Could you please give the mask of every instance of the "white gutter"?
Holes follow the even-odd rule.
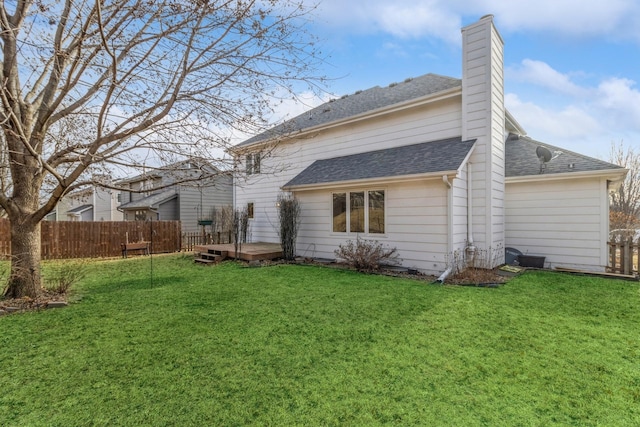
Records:
[[[629,169],[624,169],[612,169],[596,171],[569,172],[561,173],[538,174],[522,176],[510,177],[505,177],[505,183],[519,183],[545,181],[566,180],[584,178],[606,178],[615,181],[623,179]]]
[[[281,189],[285,191],[307,191],[332,188],[330,189],[335,189],[360,186],[364,185],[389,184],[403,182],[420,181],[428,179],[432,179],[455,178],[458,172],[457,170],[450,171],[442,171],[419,174],[398,176],[399,177],[383,177],[371,178],[343,181],[318,183],[295,186],[283,186]]]

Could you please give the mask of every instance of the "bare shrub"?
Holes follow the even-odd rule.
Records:
[[[1,263],[0,266],[0,299],[2,299],[2,296],[5,295],[5,292],[9,285],[9,264]]]
[[[44,288],[49,292],[62,295],[67,293],[69,289],[85,277],[87,272],[87,262],[82,260],[73,260],[75,261],[56,262],[51,264],[48,269],[45,270],[43,277]]]
[[[279,195],[277,202],[280,225],[279,234],[283,253],[283,257],[287,260],[293,260],[295,257],[297,236],[300,222],[300,208],[299,201],[293,197],[285,195]]]
[[[246,239],[248,226],[248,211],[246,207],[243,209],[237,209],[233,212],[232,225],[232,231],[234,239],[235,258],[238,258],[241,251],[242,244],[246,243]]]
[[[390,248],[386,247],[379,242],[374,240],[367,240],[357,237],[356,241],[348,240],[344,245],[340,244],[338,249],[334,251],[337,257],[345,261],[346,263],[360,271],[365,271],[378,270],[384,264],[399,264],[401,260],[398,255],[396,248]]]
[[[471,283],[478,284],[492,282],[496,280],[496,276],[493,269],[497,264],[504,252],[503,245],[499,245],[495,248],[490,247],[487,249],[476,248],[471,257],[468,256],[464,249],[459,249],[446,256],[447,265],[451,270],[451,276],[446,281],[456,283]]]

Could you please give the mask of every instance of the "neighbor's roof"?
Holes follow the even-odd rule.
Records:
[[[161,204],[166,202],[177,197],[178,196],[174,189],[170,189],[135,201],[124,204],[119,206],[118,209],[123,210],[143,209],[154,208]]]
[[[93,208],[93,205],[91,204],[84,204],[86,205],[82,205],[69,210],[65,213],[69,214],[79,214]]]
[[[326,124],[392,105],[455,88],[461,87],[461,80],[454,78],[432,74],[427,74],[416,78],[407,79],[403,82],[383,87],[378,86],[327,102],[288,121],[269,130],[255,136],[237,145],[237,147],[246,146],[278,136],[307,129]]]
[[[213,161],[193,158],[157,167],[148,167],[148,171],[131,177],[118,180],[118,184],[124,184],[147,180],[154,178],[162,178],[163,176],[184,177],[183,174],[196,174],[203,171],[203,175],[224,172],[225,169],[230,169],[222,161],[216,162],[216,165],[213,165]]]
[[[457,171],[469,154],[476,140],[462,141],[460,137],[373,151],[351,155],[315,161],[285,185],[284,189],[350,181],[411,176],[442,172]]]
[[[528,137],[510,134],[506,142],[505,147],[506,170],[505,171],[506,177],[518,177],[534,175],[541,175],[540,162],[536,154],[536,150],[538,146],[542,146],[548,149],[553,153],[557,154],[562,151],[557,157],[545,164],[544,175],[565,173],[590,172],[609,170],[621,172],[625,170],[623,167],[597,159],[534,140]]]

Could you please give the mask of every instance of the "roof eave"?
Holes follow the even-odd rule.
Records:
[[[596,178],[604,178],[613,181],[619,181],[623,180],[629,170],[622,168],[620,169],[611,169],[592,171],[572,172],[558,173],[540,174],[520,176],[510,177],[505,177],[505,183],[520,183],[546,181],[568,180],[573,179]]]
[[[389,177],[381,177],[342,181],[317,183],[313,184],[299,185],[283,186],[281,190],[294,192],[319,190],[328,189],[338,189],[376,185],[384,185],[407,182],[429,180],[441,180],[444,175],[449,179],[454,179],[458,174],[459,170],[451,170],[449,171],[441,171],[418,174]]]
[[[513,130],[519,134],[520,135],[527,135],[527,133],[524,128],[520,125],[514,117],[509,111],[505,109],[505,121],[507,126],[511,126]]]

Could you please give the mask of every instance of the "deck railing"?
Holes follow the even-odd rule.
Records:
[[[233,243],[233,233],[231,231],[227,232],[201,233],[196,232],[182,233],[182,251],[193,251],[194,246]]]

